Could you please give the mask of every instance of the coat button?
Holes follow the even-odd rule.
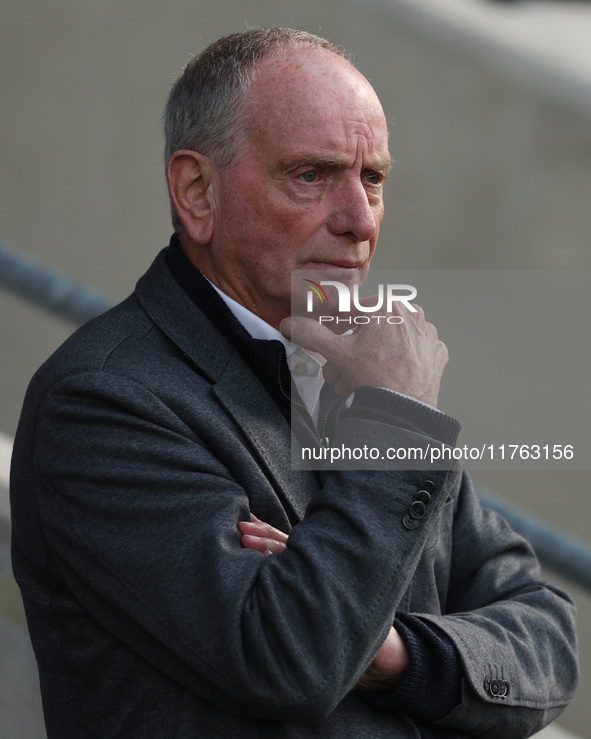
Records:
[[[428,493],[432,495],[435,492],[436,488],[435,483],[430,480],[426,480],[422,482],[421,482],[419,486],[420,490],[424,490],[428,492]]]
[[[419,501],[427,507],[431,501],[431,496],[429,492],[421,489],[416,494],[414,498],[415,501]]]
[[[416,529],[419,525],[419,521],[415,518],[408,514],[406,514],[403,519],[403,524],[407,529],[412,530]]]
[[[409,511],[410,514],[413,518],[420,519],[424,517],[426,512],[426,506],[423,502],[415,500],[410,506]]]
[[[484,686],[488,693],[494,698],[499,698],[503,699],[506,698],[509,692],[509,685],[508,681],[496,679],[490,680],[487,678],[484,683]]]

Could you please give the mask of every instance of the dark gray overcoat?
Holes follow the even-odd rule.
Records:
[[[252,737],[301,738],[418,737],[419,718],[375,707],[364,693],[351,691],[386,635],[397,608],[422,616],[442,628],[455,644],[464,672],[463,701],[442,723],[462,735],[498,739],[528,736],[559,713],[572,694],[576,680],[574,608],[563,592],[540,581],[537,563],[528,545],[491,511],[481,509],[467,479],[456,466],[428,473],[435,486],[427,514],[412,531],[401,523],[426,475],[416,471],[327,471],[323,476],[290,469],[290,426],[239,353],[210,323],[173,279],[161,254],[126,302],[79,330],[38,372],[29,390],[15,445],[12,477],[13,559],[39,664],[48,735],[57,739],[104,737]],[[248,520],[249,512],[288,532],[293,528],[285,554],[267,558],[241,547],[237,521]],[[379,420],[362,421],[367,439],[390,447],[430,443],[427,438]],[[356,445],[358,427],[344,422],[334,443]],[[500,696],[489,689],[494,680],[507,687]]]

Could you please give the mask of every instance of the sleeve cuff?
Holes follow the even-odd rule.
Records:
[[[455,646],[443,631],[433,624],[427,623],[415,616],[399,612],[394,622],[394,626],[406,644],[410,658],[410,664],[399,685],[391,691],[373,691],[366,694],[366,700],[376,707],[384,709],[394,709],[420,720],[429,721],[436,721],[444,717],[461,703],[462,668]]]
[[[435,408],[398,393],[391,392],[386,389],[367,386],[362,386],[355,391],[353,401],[349,409],[343,413],[343,417],[352,416],[384,422],[427,436],[449,446],[455,446],[461,427],[458,421]]]

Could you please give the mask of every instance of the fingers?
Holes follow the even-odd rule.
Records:
[[[331,384],[335,384],[339,380],[341,376],[341,372],[338,366],[332,363],[327,361],[323,368],[323,375],[325,380]]]
[[[345,334],[337,334],[332,329],[332,325],[301,317],[285,319],[280,326],[282,333],[297,344],[321,354],[328,360],[323,371],[325,379],[334,385],[336,392],[346,396],[362,385],[384,388],[396,391],[436,407],[441,379],[449,357],[446,346],[439,339],[436,328],[426,320],[424,312],[420,306],[413,304],[414,311],[399,311],[400,320],[389,321],[392,316],[356,316],[337,316],[330,319],[352,328]]]
[[[242,532],[244,528],[244,532],[266,538],[285,544],[288,539],[288,535],[283,532],[259,519],[251,513],[251,522],[240,522],[238,525]]]
[[[266,557],[272,554],[280,554],[285,551],[288,535],[266,523],[261,521],[251,514],[251,522],[242,521],[238,523],[238,527],[242,535],[241,541],[243,548],[259,551]]]
[[[324,379],[335,387],[335,391],[339,394],[346,397],[350,395],[354,391],[354,387],[352,386],[343,379],[341,371],[337,365],[331,362],[327,362],[323,368],[323,373]]]
[[[266,558],[271,554],[280,554],[286,549],[285,545],[270,539],[267,539],[244,534],[241,538],[243,548],[262,552]]]

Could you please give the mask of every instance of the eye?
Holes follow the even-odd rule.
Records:
[[[308,183],[312,183],[316,181],[318,177],[318,172],[314,171],[307,171],[298,176],[305,182]]]
[[[380,174],[376,173],[371,173],[365,176],[365,180],[370,184],[376,186],[376,185],[380,185],[382,182],[382,177]]]

